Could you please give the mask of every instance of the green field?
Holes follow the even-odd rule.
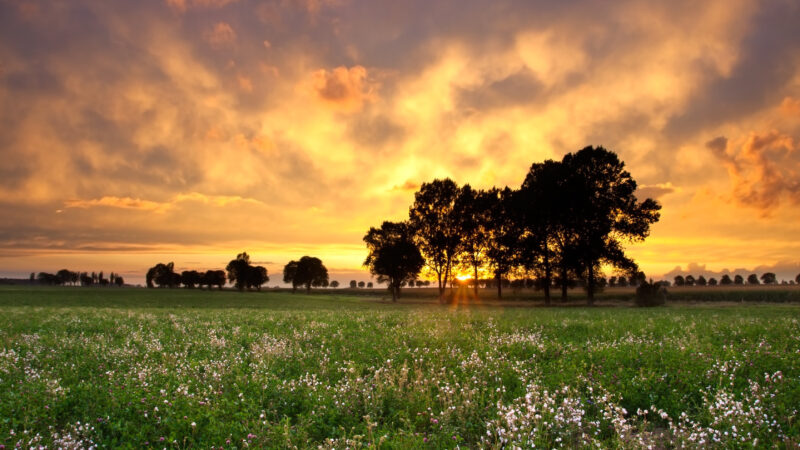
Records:
[[[541,308],[535,294],[502,303],[470,301],[471,307],[440,306],[422,292],[411,292],[397,304],[381,300],[383,292],[307,294],[166,290],[0,287],[0,444],[5,448],[39,446],[57,447],[216,448],[269,447],[378,448],[535,447],[792,447],[800,443],[800,305],[793,303],[797,290],[697,291],[676,295],[689,301],[649,310],[628,307],[630,292],[606,292],[599,303],[613,306],[583,308],[578,293],[570,307]],[[744,299],[786,302],[734,304]],[[726,302],[693,304],[705,298]]]

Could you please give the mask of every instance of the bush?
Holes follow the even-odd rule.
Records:
[[[642,307],[660,306],[665,304],[667,295],[667,289],[660,283],[653,283],[652,280],[650,282],[644,281],[637,287],[636,292],[635,305]]]

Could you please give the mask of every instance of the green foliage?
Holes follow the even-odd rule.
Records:
[[[274,293],[243,295],[230,291],[130,289],[0,288],[0,444],[6,448],[43,446],[71,448],[100,447],[190,448],[226,447],[425,448],[559,447],[580,448],[705,447],[716,438],[720,448],[785,446],[800,439],[796,410],[800,400],[800,364],[796,336],[800,335],[797,305],[727,307],[691,306],[650,309],[622,308],[495,308],[455,309],[437,306],[434,299],[416,306],[380,302],[371,297]],[[772,294],[793,290],[772,288],[761,291]],[[688,291],[716,294],[723,289]],[[759,289],[739,288],[740,292],[755,293]]]

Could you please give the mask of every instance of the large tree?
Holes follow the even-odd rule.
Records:
[[[488,212],[490,225],[486,251],[486,259],[494,277],[498,294],[498,298],[502,298],[502,280],[512,270],[518,259],[520,231],[519,222],[515,214],[514,201],[515,192],[507,187],[502,190],[492,189],[486,193],[490,200]]]
[[[245,252],[238,254],[235,259],[230,261],[226,267],[227,276],[229,281],[233,283],[236,288],[241,291],[248,287],[248,278],[250,274],[250,256]]]
[[[284,268],[284,282],[291,283],[294,289],[298,286],[305,286],[307,291],[310,292],[311,287],[318,287],[327,286],[328,282],[328,273],[327,269],[319,258],[307,256],[303,256],[299,261],[290,261]]]
[[[200,284],[202,275],[196,270],[189,271],[183,271],[181,274],[181,282],[186,288],[193,289],[196,285]]]
[[[763,274],[762,273],[761,279],[763,283],[764,284],[777,284],[777,281],[776,274],[771,272],[767,272]]]
[[[415,238],[430,270],[436,274],[438,282],[440,302],[444,300],[444,294],[447,282],[451,279],[451,271],[460,247],[462,234],[458,227],[460,220],[458,212],[455,208],[455,203],[459,193],[459,189],[455,182],[449,179],[437,179],[432,182],[422,184],[419,191],[415,193],[415,200],[409,211],[410,224],[415,234]]]
[[[367,245],[368,255],[364,262],[365,266],[369,267],[370,272],[378,277],[378,282],[386,282],[391,293],[393,301],[397,301],[400,295],[401,286],[406,282],[410,282],[416,278],[425,263],[420,251],[414,240],[412,231],[408,224],[404,222],[395,223],[386,221],[378,228],[371,227],[363,239]]]
[[[490,243],[492,224],[491,210],[492,204],[498,199],[495,191],[474,190],[468,183],[461,188],[455,201],[454,207],[458,214],[459,220],[458,228],[461,233],[460,251],[462,265],[471,270],[473,275],[474,295],[478,298],[479,288],[479,270],[485,264]]]
[[[149,269],[146,275],[146,283],[148,288],[154,287],[154,284],[161,288],[166,287],[172,288],[179,285],[181,281],[180,275],[174,272],[174,262],[170,262],[166,264],[160,263]],[[102,271],[99,277],[93,271],[92,276],[95,283],[102,282]]]
[[[600,262],[634,273],[637,265],[622,250],[623,241],[632,242],[641,241],[649,235],[650,225],[659,219],[660,204],[649,198],[640,202],[635,195],[637,185],[616,154],[601,147],[586,147],[576,153],[566,155],[562,161],[567,177],[567,188],[568,201],[564,206],[569,218],[569,227],[577,242],[577,255],[585,276],[589,305],[593,304],[596,285],[596,269]]]

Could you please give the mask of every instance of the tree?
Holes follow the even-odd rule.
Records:
[[[232,282],[239,291],[243,291],[248,286],[250,271],[250,256],[245,252],[238,254],[235,259],[230,261],[226,267],[228,281]]]
[[[616,154],[601,147],[587,147],[574,154],[567,154],[562,160],[568,179],[565,191],[570,201],[563,206],[567,214],[567,229],[575,235],[577,242],[576,251],[587,280],[588,303],[593,305],[596,267],[601,263],[634,272],[637,265],[625,255],[621,245],[622,241],[634,242],[643,241],[649,234],[651,224],[658,221],[660,206],[656,201],[649,198],[639,202],[635,195],[637,185]]]
[[[290,261],[284,268],[284,282],[292,284],[294,292],[297,286],[305,286],[307,291],[310,292],[311,287],[327,286],[328,280],[328,274],[327,269],[319,258],[307,256],[303,256],[299,261]]]
[[[687,275],[685,278],[685,285],[688,286],[694,286],[696,283],[696,279],[691,275]]]
[[[494,189],[489,190],[486,194],[489,205],[487,210],[489,226],[486,253],[486,260],[496,282],[498,298],[502,298],[502,280],[512,269],[517,262],[518,258],[520,228],[514,205],[515,192],[507,187],[502,190]]]
[[[724,274],[721,278],[719,284],[722,285],[729,285],[733,283],[733,282],[729,275],[728,274]]]
[[[762,274],[761,279],[764,285],[765,284],[777,284],[776,274],[771,272],[767,272],[767,273]]]
[[[708,284],[706,279],[703,275],[699,275],[696,281],[696,284],[699,286],[705,286]]]
[[[716,286],[718,283],[716,279],[717,278],[712,277],[710,279],[709,277],[708,284],[710,286]]]
[[[444,295],[446,284],[450,279],[452,267],[460,246],[462,234],[458,227],[460,222],[458,213],[455,209],[455,204],[459,189],[455,182],[449,179],[441,180],[437,179],[432,182],[422,184],[419,191],[415,193],[415,200],[409,211],[410,224],[415,234],[415,239],[428,267],[436,274],[438,282],[440,303],[444,301]]]
[[[373,282],[369,281],[371,282],[367,282],[367,287],[368,289],[372,289],[373,287]]]
[[[41,272],[37,275],[37,279],[40,284],[51,285],[56,285],[60,284],[60,280],[58,276],[50,273]]]
[[[628,279],[624,276],[619,276],[617,280],[617,283],[619,287],[628,287],[629,283],[628,284]]]
[[[750,285],[756,285],[760,284],[758,277],[756,274],[750,274],[747,279],[747,284]]]
[[[795,282],[798,284],[800,284],[800,274],[798,274],[795,279]]]
[[[744,281],[743,277],[742,276],[737,274],[734,278],[734,284],[738,285],[742,285]]]
[[[367,284],[363,281],[359,281],[358,284],[358,288],[364,288],[366,285]]]
[[[679,275],[678,275],[674,277],[674,285],[677,286],[684,286],[685,284],[685,279],[683,276]]]
[[[72,283],[73,281],[73,272],[72,272],[67,269],[62,269],[57,272],[55,276],[58,278],[58,284],[63,284]]]
[[[329,286],[334,289],[339,287],[339,282],[335,280],[331,281],[331,282]]]
[[[149,269],[146,275],[146,283],[148,288],[153,288],[154,284],[161,288],[168,287],[172,288],[180,284],[180,275],[174,272],[174,263],[171,262],[166,264],[160,263]],[[92,273],[92,277],[96,284],[98,280],[102,281],[102,271],[99,277]]]
[[[461,233],[460,252],[462,256],[463,265],[473,271],[474,294],[477,299],[479,293],[479,270],[485,263],[487,252],[490,246],[492,223],[491,206],[497,199],[496,189],[490,192],[473,189],[468,183],[459,190],[454,206],[459,218],[458,228]]]
[[[351,289],[356,289],[358,284],[356,280],[351,280],[349,284]]]
[[[122,287],[124,284],[124,280],[122,276],[118,275],[115,278],[115,283],[118,287]]]
[[[617,282],[617,277],[615,276],[611,276],[608,281],[609,288],[610,287],[614,288]]]
[[[405,222],[392,222],[384,221],[380,228],[371,227],[363,239],[368,249],[368,255],[363,264],[369,268],[371,274],[376,275],[379,283],[386,282],[392,295],[393,301],[397,301],[400,295],[401,286],[407,282],[412,282],[418,275],[425,263],[421,253],[415,242],[412,228]]]
[[[262,266],[250,266],[248,269],[247,286],[249,290],[254,287],[259,291],[261,290],[261,286],[269,281],[268,273],[266,268]]]
[[[187,288],[192,289],[201,282],[201,274],[194,270],[189,271],[183,271],[181,274],[181,280],[183,285]]]
[[[221,270],[208,270],[201,276],[200,285],[207,285],[210,291],[212,288],[212,286],[218,286],[219,290],[222,290],[224,285],[226,282],[226,275],[225,271]]]

